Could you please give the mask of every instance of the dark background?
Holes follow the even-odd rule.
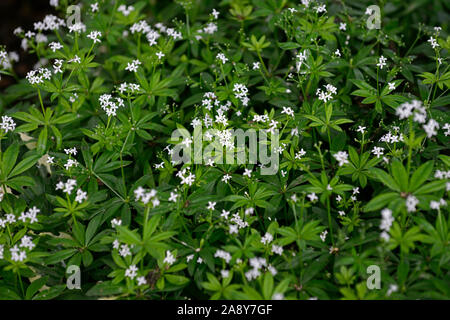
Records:
[[[24,77],[37,61],[37,59],[34,55],[26,53],[21,49],[21,39],[13,34],[14,29],[20,26],[26,31],[30,30],[33,31],[33,23],[41,20],[48,14],[56,14],[55,9],[49,5],[49,0],[0,0],[0,45],[6,46],[7,52],[15,51],[19,54],[20,58],[19,62],[15,64],[15,71],[20,77]],[[11,77],[3,76],[0,82],[0,90],[15,81]]]

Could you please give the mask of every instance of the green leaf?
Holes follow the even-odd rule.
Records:
[[[183,276],[178,275],[166,274],[165,277],[168,282],[175,285],[183,285],[187,284],[190,280],[187,278]]]
[[[400,191],[400,188],[394,180],[388,173],[383,170],[376,168],[370,168],[369,171],[381,182],[392,190],[396,191]]]
[[[399,195],[400,194],[391,192],[392,193],[386,193],[379,195],[374,198],[364,207],[364,211],[367,212],[378,210],[384,207],[389,203],[399,197]]]
[[[48,276],[44,276],[46,277],[42,277],[35,280],[29,285],[26,291],[26,295],[25,299],[28,300],[29,300],[34,296],[37,291],[45,285],[48,279]]]
[[[431,160],[421,165],[414,173],[411,178],[411,180],[410,185],[408,190],[411,192],[419,188],[429,177],[433,169],[434,161]]]
[[[2,176],[7,177],[10,172],[16,163],[19,152],[19,144],[17,143],[12,143],[6,150],[3,155],[2,162]]]
[[[391,168],[392,174],[399,187],[401,191],[405,191],[408,190],[408,176],[406,171],[401,162],[397,160],[394,160],[391,166]]]
[[[30,168],[35,165],[35,163],[42,157],[39,155],[35,155],[28,157],[17,164],[8,176],[9,178],[20,174],[24,172]]]

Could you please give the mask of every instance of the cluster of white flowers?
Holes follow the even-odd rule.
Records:
[[[404,141],[404,137],[403,134],[400,133],[399,135],[393,134],[392,135],[391,131],[388,131],[388,133],[382,136],[379,140],[379,141],[387,143],[395,143],[402,142]]]
[[[433,200],[431,201],[430,202],[430,208],[435,210],[439,210],[441,206],[443,207],[447,206],[447,202],[443,199],[442,198],[438,201]]]
[[[217,32],[218,28],[216,23],[212,22],[210,22],[203,28],[196,31],[200,34],[202,34],[203,33],[211,35]],[[198,41],[201,37],[201,35],[199,35],[197,36],[196,37]]]
[[[266,232],[264,236],[261,239],[261,243],[265,245],[268,244],[273,241],[273,235],[267,232]]]
[[[450,170],[446,171],[442,171],[438,169],[435,172],[435,173],[434,177],[438,179],[450,179]]]
[[[24,223],[28,222],[27,221],[27,219],[29,219],[29,223],[33,223],[38,222],[37,215],[40,211],[40,209],[39,209],[34,206],[25,212],[22,212],[18,219],[19,220],[20,220]]]
[[[237,211],[234,215],[233,213],[231,220],[230,218],[230,222],[233,222],[234,224],[229,223],[229,233],[232,234],[237,234],[239,229],[242,229],[249,226],[248,222],[243,220],[240,216],[238,212]]]
[[[276,254],[281,255],[282,255],[283,251],[283,247],[275,244],[273,244],[272,247],[271,251]]]
[[[424,125],[423,124],[423,128],[427,134],[427,137],[430,138],[435,135],[437,135],[437,131],[439,128],[440,127],[438,122],[437,121],[433,119],[429,119],[428,123]]]
[[[61,190],[66,193],[70,195],[71,193],[74,189],[77,183],[76,180],[72,179],[68,179],[65,184],[61,181],[56,184],[56,190]],[[76,202],[81,203],[86,200],[87,200],[87,193],[80,189],[77,189],[77,191],[75,199]]]
[[[22,212],[18,219],[24,223],[26,223],[28,218],[29,219],[29,223],[33,223],[38,222],[37,215],[40,211],[40,209],[39,209],[34,206],[34,207],[25,212]],[[10,225],[17,222],[16,216],[12,213],[5,215],[4,219],[0,218],[0,226],[1,228],[5,228],[7,224]]]
[[[380,237],[386,241],[389,241],[390,238],[389,231],[394,220],[391,209],[386,208],[381,211],[382,219],[380,225],[380,229],[383,230]]]
[[[304,155],[306,155],[306,151],[302,148],[302,149],[297,152],[296,151],[295,158],[295,159],[300,160],[301,160]]]
[[[111,226],[113,227],[117,226],[121,226],[122,223],[121,219],[113,218],[111,221]]]
[[[216,258],[220,258],[224,260],[228,264],[231,260],[232,257],[230,253],[220,249],[219,249],[215,252],[214,257]]]
[[[127,63],[127,65],[125,69],[126,70],[132,72],[137,72],[137,67],[141,65],[141,61],[140,61],[137,59],[136,59],[131,62],[132,63]]]
[[[419,203],[419,201],[416,197],[412,195],[408,195],[408,197],[406,199],[406,207],[408,212],[414,212],[416,211],[416,207]]]
[[[134,279],[137,275],[138,267],[137,269],[136,265],[130,265],[130,267],[126,269],[125,274],[125,276],[131,279]]]
[[[296,56],[296,68],[297,72],[300,72],[300,70],[304,62],[307,58],[307,52],[305,49],[303,52],[299,52]],[[306,63],[305,64],[308,68],[308,65]]]
[[[326,103],[327,101],[332,100],[333,96],[331,95],[334,94],[334,96],[337,92],[337,88],[330,84],[328,84],[323,87],[325,87],[325,91],[320,89],[320,88],[317,89],[316,94],[318,97],[318,99]]]
[[[270,119],[268,115],[267,114],[261,115],[255,114],[253,117],[253,121],[259,123],[257,122],[261,122],[265,123],[269,121]]]
[[[436,47],[439,47],[439,45],[436,40],[437,39],[435,39],[432,37],[430,37],[430,39],[428,41],[434,50]]]
[[[192,186],[192,185],[195,181],[196,176],[190,171],[190,167],[187,167],[177,172],[176,176],[181,179],[181,184],[187,184],[188,186]]]
[[[111,94],[104,94],[99,97],[99,101],[102,109],[105,111],[108,116],[116,116],[116,112],[119,107],[124,107],[124,102],[122,101],[124,100],[119,97],[115,97],[116,102],[113,101],[113,98]]]
[[[159,199],[156,196],[157,192],[154,188],[148,191],[141,186],[139,186],[134,192],[135,197],[136,201],[142,201],[145,205],[149,203],[151,200],[153,207],[157,207],[160,203]]]
[[[166,252],[166,257],[165,257],[163,262],[168,264],[169,265],[173,265],[171,264],[175,263],[176,259],[174,255],[168,250]]]
[[[428,139],[437,134],[437,131],[440,127],[438,122],[433,119],[429,119],[428,123],[424,124],[426,122],[427,116],[426,110],[421,101],[414,100],[410,103],[406,102],[397,107],[396,111],[396,115],[399,116],[400,120],[408,118],[414,114],[413,120],[418,123],[423,124],[423,129],[427,132]]]
[[[288,107],[281,107],[284,109],[280,112],[283,114],[285,114],[289,116],[294,117],[294,112],[292,108]]]
[[[18,62],[19,60],[19,56],[15,51],[7,53],[7,52],[3,50],[1,51],[0,52],[0,65],[2,68],[7,70],[12,68],[12,62]]]
[[[250,281],[254,279],[257,279],[261,274],[260,270],[265,267],[273,274],[271,275],[275,275],[277,272],[275,268],[271,266],[267,266],[267,262],[265,258],[258,257],[254,257],[254,258],[249,259],[249,263],[252,268],[253,269],[251,269],[245,273],[245,277],[246,277],[248,281]]]
[[[248,94],[248,88],[244,85],[239,83],[235,83],[237,84],[234,84],[233,90],[235,97],[236,98],[240,100],[244,106],[247,106],[249,101]]]
[[[87,37],[93,40],[94,43],[99,43],[102,41],[99,39],[102,35],[103,34],[99,31],[91,31]]]
[[[349,163],[348,158],[348,153],[344,151],[340,151],[333,155],[333,157],[339,162],[339,166],[343,166],[345,164]]]
[[[81,22],[77,22],[69,26],[69,32],[75,32],[77,33],[86,32],[86,25]]]
[[[127,6],[122,4],[118,7],[117,11],[121,12],[124,16],[128,16],[133,10],[134,12],[134,7],[130,5],[131,6]]]
[[[0,124],[0,128],[5,131],[6,134],[9,131],[14,131],[16,126],[16,124],[12,118],[8,116],[4,115],[6,116],[2,116],[2,121]]]
[[[378,147],[374,146],[372,150],[372,153],[379,158],[384,154],[384,148],[382,147]]]
[[[44,21],[35,22],[34,25],[34,30],[39,31],[52,31],[57,30],[61,27],[66,25],[64,20],[53,15],[46,15],[43,20]]]
[[[384,65],[385,67],[386,65],[387,58],[386,58],[383,56],[382,55],[379,59],[379,63],[378,61],[377,66],[381,69],[383,69]]]
[[[60,73],[63,73],[62,69],[62,65],[63,61],[62,59],[55,59],[53,66],[54,72],[53,70],[54,74]]]
[[[421,123],[425,123],[426,119],[427,116],[425,107],[423,106],[421,101],[417,100],[413,100],[411,103],[407,102],[404,103],[398,106],[396,110],[396,114],[399,118],[401,120],[408,118],[414,114],[414,116],[413,120],[416,122]]]
[[[65,182],[67,183],[64,183],[61,181],[56,184],[56,190],[61,190],[66,193],[70,195],[77,183],[76,180],[72,179],[69,179]]]
[[[27,73],[26,78],[30,84],[34,85],[35,84],[40,84],[44,82],[44,79],[48,80],[51,78],[52,72],[46,68],[40,68],[37,70],[32,70]]]
[[[223,53],[219,53],[218,55],[217,53],[216,59],[220,60],[223,63],[221,64],[225,64],[228,60],[228,59]]]
[[[129,93],[133,93],[132,94],[140,91],[140,89],[141,89],[139,84],[123,82],[123,84],[122,82],[118,88],[118,91],[122,94],[125,92]]]

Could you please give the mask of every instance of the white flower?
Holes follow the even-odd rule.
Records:
[[[76,202],[81,203],[82,203],[84,199],[85,201],[87,198],[87,192],[85,192],[80,189],[77,190],[77,195],[75,199]]]
[[[212,13],[211,14],[215,17],[213,18],[217,20],[220,13],[221,12],[216,11],[216,9],[213,9]]]
[[[381,211],[382,218],[380,226],[380,229],[385,231],[388,232],[394,220],[394,219],[392,216],[392,212],[390,209],[386,208]]]
[[[283,251],[283,248],[280,246],[273,244],[272,247],[271,251],[274,253],[279,254],[277,255],[282,255]]]
[[[231,175],[227,174],[225,174],[222,179],[221,181],[227,183],[228,183],[228,181],[232,178]]]
[[[216,202],[214,202],[208,201],[207,211],[208,210],[214,210],[216,205]]]
[[[260,62],[254,62],[253,65],[252,69],[255,70],[259,70],[260,68]]]
[[[243,175],[246,176],[248,176],[250,179],[252,171],[253,170],[245,168],[244,171]]]
[[[95,3],[91,4],[90,3],[91,11],[92,12],[98,12],[99,9],[98,4],[96,1]]]
[[[395,83],[393,82],[389,82],[391,83],[388,83],[389,90],[395,90],[396,86],[395,88]]]
[[[160,60],[166,55],[164,53],[160,51],[161,52],[157,52],[156,54],[159,60]]]
[[[310,200],[312,202],[316,201],[318,198],[316,194],[314,193],[310,193],[312,194],[308,194],[307,196]]]
[[[177,202],[177,200],[178,194],[174,193],[175,192],[170,192],[170,196],[168,200],[168,201]]]
[[[336,94],[337,92],[337,88],[330,84],[328,84],[324,86],[326,90],[327,91],[324,91],[319,88],[317,89],[316,94],[318,97],[318,99],[326,103],[327,101],[332,100],[333,97],[332,94]]]
[[[147,282],[144,276],[141,276],[137,278],[138,284],[138,286],[146,285],[147,283]]]
[[[220,54],[217,54],[216,58],[222,62],[222,64],[224,64],[228,61],[228,57],[227,59],[226,56],[222,53],[218,53]]]
[[[339,28],[340,30],[345,31],[346,31],[346,23],[341,22]]]
[[[437,135],[437,131],[439,128],[439,123],[433,119],[430,119],[426,125],[423,125],[423,127],[425,131],[427,134],[428,138],[430,138],[435,135]]]
[[[136,265],[131,265],[127,270],[126,268],[125,275],[125,276],[131,278],[129,279],[134,279],[137,275],[138,267],[137,269]]]
[[[386,65],[387,58],[386,58],[383,56],[382,55],[379,59],[379,61],[377,65],[379,67],[381,68],[379,69],[383,69],[384,65],[385,67]]]
[[[398,286],[395,284],[390,284],[388,289],[386,293],[387,296],[390,296],[393,292],[397,292],[398,290]]]
[[[229,233],[232,234],[237,234],[238,232],[238,226],[236,225],[229,225]]]
[[[439,45],[433,37],[430,37],[430,39],[428,41],[434,50],[436,47],[439,47]]]
[[[344,151],[340,151],[333,155],[333,157],[339,162],[339,166],[343,166],[345,164],[349,163],[348,158],[348,153]]]
[[[320,235],[320,237],[323,243],[324,242],[325,242],[326,237],[328,233],[327,229],[326,231],[325,229]]]
[[[167,265],[172,265],[176,260],[172,253],[168,250],[166,252],[166,256],[163,262],[169,264]]]
[[[283,110],[280,112],[283,114],[285,114],[289,116],[294,117],[294,112],[292,108],[288,107],[283,107]]]
[[[358,126],[358,129],[356,131],[361,133],[362,134],[366,133],[365,132],[366,127],[360,126]]]
[[[99,39],[102,35],[103,34],[99,31],[92,31],[87,37],[93,40],[94,42],[94,44],[98,42],[99,43],[102,41]]]
[[[51,42],[49,45],[50,49],[54,52],[56,52],[56,50],[58,50],[64,47],[58,42]]]
[[[264,237],[261,238],[261,243],[263,243],[265,245],[269,243],[273,240],[273,238],[272,234],[271,234],[267,232],[266,232],[264,236]]]
[[[376,158],[380,158],[384,153],[384,148],[380,147],[378,147],[374,146],[372,150],[372,153],[378,157]]]
[[[6,134],[9,131],[14,131],[16,126],[16,124],[12,118],[8,116],[4,115],[3,117],[2,115],[2,121],[0,124],[0,128],[4,130]]]
[[[416,205],[420,204],[419,203],[419,200],[414,196],[409,194],[406,200],[406,205],[408,213],[409,212],[415,212],[416,210]]]
[[[316,12],[319,13],[325,12],[327,11],[326,9],[326,5],[324,4],[322,5],[321,5],[316,8]]]

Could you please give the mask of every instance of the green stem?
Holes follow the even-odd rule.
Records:
[[[328,220],[330,232],[330,237],[332,242],[333,248],[334,246],[334,241],[333,232],[332,221],[331,214],[330,203],[330,199],[328,195],[327,200],[327,208]]]

